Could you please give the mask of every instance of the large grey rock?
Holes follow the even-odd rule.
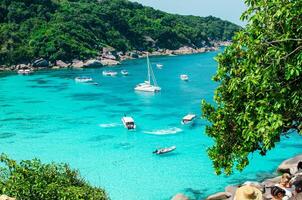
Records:
[[[234,198],[236,191],[238,188],[238,186],[234,186],[230,185],[230,186],[225,187],[225,192],[227,192],[231,194],[231,196],[232,197],[228,198],[232,200]]]
[[[295,174],[297,171],[297,163],[298,165],[299,161],[302,161],[302,154],[298,155],[292,158],[286,160],[281,163],[277,169],[278,172],[282,173],[286,173]]]
[[[102,67],[103,65],[101,61],[94,59],[89,59],[91,60],[87,60],[84,64],[84,67]]]
[[[279,183],[281,179],[281,176],[277,176],[279,177],[276,177],[269,179],[264,180],[261,184],[265,186],[265,187],[269,187],[274,186],[274,185]]]
[[[175,194],[177,195],[173,196],[171,200],[189,200],[189,198],[183,194],[179,193],[180,194]]]
[[[50,65],[48,61],[42,58],[35,60],[32,64],[33,67],[49,67]]]
[[[210,196],[205,199],[207,200],[225,200],[229,199],[232,195],[231,193],[227,192],[218,192],[218,193],[211,195]]]

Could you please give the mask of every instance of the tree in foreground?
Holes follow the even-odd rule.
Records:
[[[108,198],[104,190],[91,186],[78,176],[78,172],[70,169],[69,165],[57,164],[43,164],[38,160],[29,160],[18,163],[16,161],[9,159],[6,155],[2,154],[0,157],[1,164],[0,173],[0,194],[4,194],[24,200],[56,200],[60,199],[71,200],[78,200],[82,199],[89,200],[107,200]]]
[[[224,52],[217,57],[218,65],[218,70],[213,79],[220,84],[215,92],[214,98],[216,105],[211,105],[203,100],[202,105],[203,115],[210,123],[206,130],[207,134],[214,139],[214,145],[208,149],[208,153],[213,162],[217,174],[223,173],[231,174],[235,168],[241,171],[249,164],[249,155],[253,152],[258,152],[263,155],[273,148],[282,136],[295,132],[301,133],[302,123],[302,0],[245,0],[248,10],[240,17],[248,22],[246,27],[234,36],[232,45],[226,48]]]

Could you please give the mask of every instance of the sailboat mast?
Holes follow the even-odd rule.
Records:
[[[150,85],[151,83],[151,79],[150,66],[149,55],[148,57],[149,53],[147,51],[147,60],[148,74],[148,81]]]

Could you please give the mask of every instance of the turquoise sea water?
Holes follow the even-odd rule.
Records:
[[[206,153],[206,149],[213,143],[204,133],[206,122],[201,119],[197,120],[195,126],[189,128],[183,127],[180,123],[181,118],[189,112],[193,112],[200,116],[200,103],[202,98],[211,101],[216,84],[211,81],[211,77],[215,72],[217,65],[213,58],[218,52],[212,52],[195,55],[168,57],[152,57],[150,62],[165,64],[162,70],[154,68],[155,75],[162,91],[154,95],[134,92],[134,86],[146,78],[146,61],[142,59],[127,61],[112,70],[128,69],[130,76],[105,77],[101,75],[102,69],[67,70],[40,71],[30,76],[23,76],[12,74],[1,74],[0,82],[0,151],[6,153],[16,160],[38,158],[45,162],[68,162],[72,167],[80,170],[82,176],[93,184],[105,188],[113,200],[167,200],[176,193],[182,192],[197,199],[202,199],[207,195],[222,189],[229,184],[236,183],[243,179],[253,180],[258,179],[272,172],[282,160],[299,153],[301,147],[298,136],[293,136],[289,139],[285,139],[272,151],[265,158],[255,155],[251,157],[251,163],[243,173],[236,173],[230,177],[214,175],[211,163]],[[129,132],[124,129],[121,122],[121,118],[124,114],[131,115],[135,120],[138,126],[137,131]],[[177,149],[173,153],[162,156],[152,155],[152,151],[157,147],[176,145]],[[101,85],[94,85],[75,83],[74,78],[78,76],[90,76]],[[190,82],[184,82],[179,79],[181,73],[189,74]]]

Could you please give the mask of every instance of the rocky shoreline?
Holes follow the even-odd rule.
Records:
[[[0,71],[17,71],[23,69],[29,69],[33,71],[43,69],[51,69],[74,68],[84,68],[110,66],[115,66],[126,60],[141,58],[146,57],[147,53],[151,56],[169,56],[184,55],[202,53],[207,52],[214,51],[218,50],[220,46],[226,46],[231,43],[228,41],[224,41],[220,42],[215,42],[212,47],[194,48],[186,46],[180,48],[175,50],[163,49],[159,49],[150,53],[144,51],[140,51],[136,50],[125,52],[118,52],[114,49],[110,47],[104,48],[96,58],[85,60],[80,60],[74,59],[71,63],[67,63],[61,60],[58,60],[52,63],[47,60],[43,58],[36,59],[32,63],[12,65],[10,66],[3,66],[5,65],[0,66]]]
[[[244,180],[240,183],[233,185],[226,186],[224,191],[221,191],[211,195],[204,199],[207,200],[234,200],[235,193],[237,189],[243,185],[249,184],[259,189],[263,194],[263,200],[271,200],[272,198],[271,194],[270,193],[270,188],[280,182],[282,174],[284,173],[288,173],[292,176],[292,180],[301,180],[302,182],[302,175],[301,171],[298,171],[297,167],[298,163],[302,161],[302,154],[300,154],[296,156],[286,160],[281,163],[276,170],[276,172],[277,176],[271,176],[274,178],[265,179],[258,182],[246,180]],[[189,200],[191,199],[183,194],[177,194],[170,200]]]

